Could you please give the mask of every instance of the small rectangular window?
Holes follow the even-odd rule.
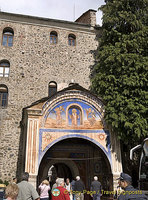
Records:
[[[3,67],[0,67],[0,77],[3,77]]]
[[[13,36],[9,36],[8,41],[8,45],[9,47],[13,45]]]
[[[7,105],[7,93],[3,93],[2,100],[2,107],[6,107]]]
[[[7,100],[8,96],[7,98],[8,94],[6,93],[0,93],[0,103],[1,107],[7,107]]]
[[[57,42],[57,40],[54,36],[54,44],[58,43]]]
[[[8,77],[9,75],[9,68],[7,67],[5,67],[5,77]]]
[[[3,35],[3,44],[2,42],[3,46],[7,46],[7,36],[5,35]]]

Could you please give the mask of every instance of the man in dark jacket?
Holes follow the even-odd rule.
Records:
[[[75,194],[73,194],[74,189],[75,185],[75,180],[73,179],[71,183],[72,191],[73,200],[75,200]]]
[[[116,180],[119,180],[119,182],[118,182],[120,187],[124,190],[120,195],[118,198],[118,200],[148,200],[148,198],[143,194],[141,190],[137,190],[131,185],[132,181],[132,180],[131,176],[127,175],[129,174],[121,173],[119,178]]]
[[[76,179],[74,187],[74,189],[76,200],[84,200],[84,195],[83,191],[85,188],[84,183],[80,180],[80,176],[77,176]]]
[[[96,176],[95,175],[94,180],[91,184],[91,188],[90,189],[93,193],[93,200],[100,200],[101,192],[101,187],[102,189],[101,184],[98,180],[98,177]]]

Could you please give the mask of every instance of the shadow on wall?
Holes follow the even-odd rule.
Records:
[[[21,180],[22,173],[25,171],[25,158],[26,146],[26,142],[27,134],[26,136],[27,130],[27,125],[26,121],[28,121],[23,119],[26,118],[25,112],[23,109],[22,114],[22,120],[20,122],[20,132],[19,147],[18,156],[17,165],[17,169],[16,176],[19,183]]]

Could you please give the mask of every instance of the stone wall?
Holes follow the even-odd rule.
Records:
[[[89,10],[86,12],[77,19],[76,22],[82,22],[80,23],[90,24],[91,26],[95,26],[96,24],[96,12],[98,11],[94,10]]]
[[[96,38],[96,30],[92,27],[84,25],[78,23],[44,19],[4,13],[0,12],[0,33],[1,37],[5,27],[11,27],[14,31],[14,39],[12,47],[6,47],[2,46],[2,36],[0,39],[0,61],[4,59],[8,60],[10,63],[10,71],[9,78],[0,77],[0,84],[5,84],[8,88],[8,107],[0,110],[1,115],[0,130],[1,149],[0,156],[0,177],[4,180],[9,180],[16,175],[17,168],[20,157],[18,160],[18,152],[21,157],[19,149],[21,149],[20,143],[21,127],[20,122],[22,118],[22,110],[23,108],[44,97],[48,96],[48,83],[51,81],[55,81],[59,85],[68,85],[71,81],[73,79],[82,86],[88,89],[90,84],[89,73],[90,75],[90,68],[94,63],[94,56],[92,52],[96,50],[98,45],[98,42]],[[55,45],[50,44],[50,31],[56,31],[58,34],[58,43]],[[73,33],[76,37],[76,46],[68,46],[68,34]]]

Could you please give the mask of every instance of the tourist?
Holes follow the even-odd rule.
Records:
[[[92,181],[90,191],[92,192],[93,200],[100,200],[101,192],[101,188],[102,190],[101,184],[98,180],[98,177],[96,176],[94,176],[94,181]]]
[[[85,188],[84,184],[81,180],[79,175],[78,177],[77,175],[75,184],[74,189],[75,194],[76,192],[75,196],[76,200],[84,200],[84,193],[83,192],[85,191],[83,191]]]
[[[131,185],[132,181],[131,175],[130,177],[129,175],[125,173],[121,173],[119,178],[116,180],[119,180],[119,182],[118,182],[120,187],[124,190],[123,193],[120,194],[118,198],[118,200],[133,200],[131,199],[136,200],[148,200],[148,198],[143,194],[141,190],[137,190]]]
[[[19,191],[18,195],[17,200],[38,200],[40,199],[38,194],[33,185],[29,183],[28,182],[29,178],[29,174],[28,172],[24,172],[24,174],[22,176],[22,180],[19,184],[18,182]]]
[[[75,180],[73,179],[71,183],[72,192],[73,200],[75,200],[75,195],[73,191],[74,191],[75,184]]]
[[[71,195],[72,188],[70,183],[70,179],[68,177],[66,180],[65,187],[69,194],[70,198],[70,200],[72,200],[72,193]]]
[[[18,195],[19,188],[18,188],[17,184],[14,184],[12,183],[10,184],[6,187],[5,194],[7,200],[16,200],[16,199]]]
[[[57,186],[57,187],[52,190],[52,200],[70,200],[69,194],[67,190],[64,188],[65,184],[64,182],[64,178],[59,178],[56,180]]]
[[[49,181],[48,180],[44,180],[44,182],[43,180],[39,187],[40,191],[40,200],[49,200],[49,192],[50,188]]]
[[[17,184],[17,178],[15,176],[12,181],[12,183]]]

